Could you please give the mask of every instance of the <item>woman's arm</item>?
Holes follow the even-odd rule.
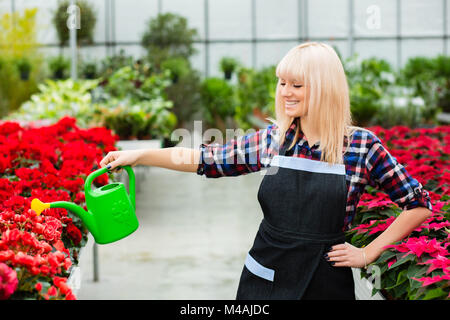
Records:
[[[422,207],[418,207],[413,209],[403,211],[394,221],[390,226],[368,245],[364,248],[358,248],[348,243],[335,245],[330,252],[328,252],[329,261],[334,262],[334,266],[338,267],[342,266],[360,268],[373,262],[378,258],[385,249],[384,248],[389,245],[401,240],[408,235],[425,221],[432,213],[429,209]]]
[[[389,245],[401,240],[422,224],[432,213],[429,209],[422,207],[418,207],[413,209],[403,211],[393,222],[390,226],[368,245],[364,248],[367,260],[367,264],[374,262],[381,254],[384,250],[385,246]]]
[[[367,179],[369,184],[387,193],[392,201],[396,203],[403,211],[385,231],[363,249],[357,248],[347,243],[334,246],[332,252],[329,253],[330,261],[335,261],[335,266],[365,267],[364,256],[367,264],[371,263],[377,259],[384,250],[384,247],[400,240],[407,236],[432,214],[431,200],[428,194],[417,180],[410,176],[404,167],[393,157],[376,136],[371,136],[372,143],[368,143],[370,146],[367,153],[366,160]]]
[[[190,172],[196,172],[199,164],[200,155],[200,151],[194,149],[179,147],[170,147],[172,148],[152,149],[143,149],[120,151],[114,151],[110,152],[101,160],[100,165],[102,167],[108,166],[111,171],[117,170],[115,167],[129,165],[133,167],[137,165],[156,166],[179,171]]]
[[[154,166],[180,171],[187,172],[197,172],[197,170],[200,158],[200,151],[195,149],[180,147],[170,147],[172,148],[154,149],[143,150],[138,159],[137,165]]]

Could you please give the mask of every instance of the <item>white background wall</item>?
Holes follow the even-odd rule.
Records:
[[[362,57],[376,56],[386,59],[396,67],[403,65],[409,57],[418,55],[431,56],[450,52],[448,37],[450,33],[450,4],[448,0],[226,0],[90,0],[97,12],[97,23],[94,37],[95,45],[81,48],[80,53],[85,59],[100,59],[115,52],[122,48],[128,53],[137,57],[145,53],[140,44],[140,40],[150,18],[154,17],[160,12],[171,12],[180,14],[188,19],[189,26],[197,29],[201,40],[195,45],[199,53],[191,59],[195,68],[210,75],[219,75],[219,60],[224,56],[234,56],[247,66],[258,67],[276,64],[290,48],[306,39],[323,41],[336,46],[344,57],[348,57],[352,52],[356,52]],[[47,55],[56,55],[61,51],[58,47],[56,33],[51,22],[52,14],[56,7],[58,0],[0,0],[0,13],[10,12],[14,9],[20,11],[26,8],[38,7],[39,41],[44,44],[43,51]],[[374,13],[367,13],[367,9],[372,6],[379,10],[379,28],[369,24]],[[203,41],[209,36],[209,57],[206,56],[206,45]],[[105,46],[109,42],[115,43],[113,47]],[[208,26],[204,23],[208,16]],[[67,48],[62,51],[68,55]]]

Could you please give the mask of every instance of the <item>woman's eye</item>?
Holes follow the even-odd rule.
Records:
[[[294,88],[299,88],[303,87],[303,85],[293,85]],[[287,84],[285,83],[280,83],[281,86],[285,86]]]

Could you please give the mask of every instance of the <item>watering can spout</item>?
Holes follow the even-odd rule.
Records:
[[[48,208],[63,208],[75,213],[83,222],[89,231],[94,235],[97,229],[96,222],[94,218],[92,213],[86,211],[81,207],[73,203],[65,201],[59,201],[48,203],[44,203],[39,200],[40,199],[34,198],[31,203],[31,209],[36,212],[37,215],[40,215],[42,211]]]

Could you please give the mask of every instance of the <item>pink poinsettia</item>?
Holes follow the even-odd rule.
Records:
[[[437,257],[433,259],[430,259],[422,263],[417,263],[420,264],[429,264],[430,266],[428,270],[427,269],[427,274],[437,269],[442,269],[444,273],[445,274],[449,275],[450,273],[450,259],[446,257],[441,255],[437,255]]]
[[[445,280],[450,280],[450,275],[438,275],[431,277],[413,278],[412,279],[422,282],[422,287],[428,286],[428,285],[439,282]]]
[[[450,254],[447,249],[445,245],[443,245],[434,238],[430,239],[426,236],[422,236],[418,238],[414,237],[407,238],[409,239],[405,242],[401,243],[397,245],[389,245],[384,248],[393,248],[397,251],[407,253],[403,256],[405,256],[409,254],[413,254],[420,258],[424,252],[430,256],[435,258],[439,255],[446,256]]]

